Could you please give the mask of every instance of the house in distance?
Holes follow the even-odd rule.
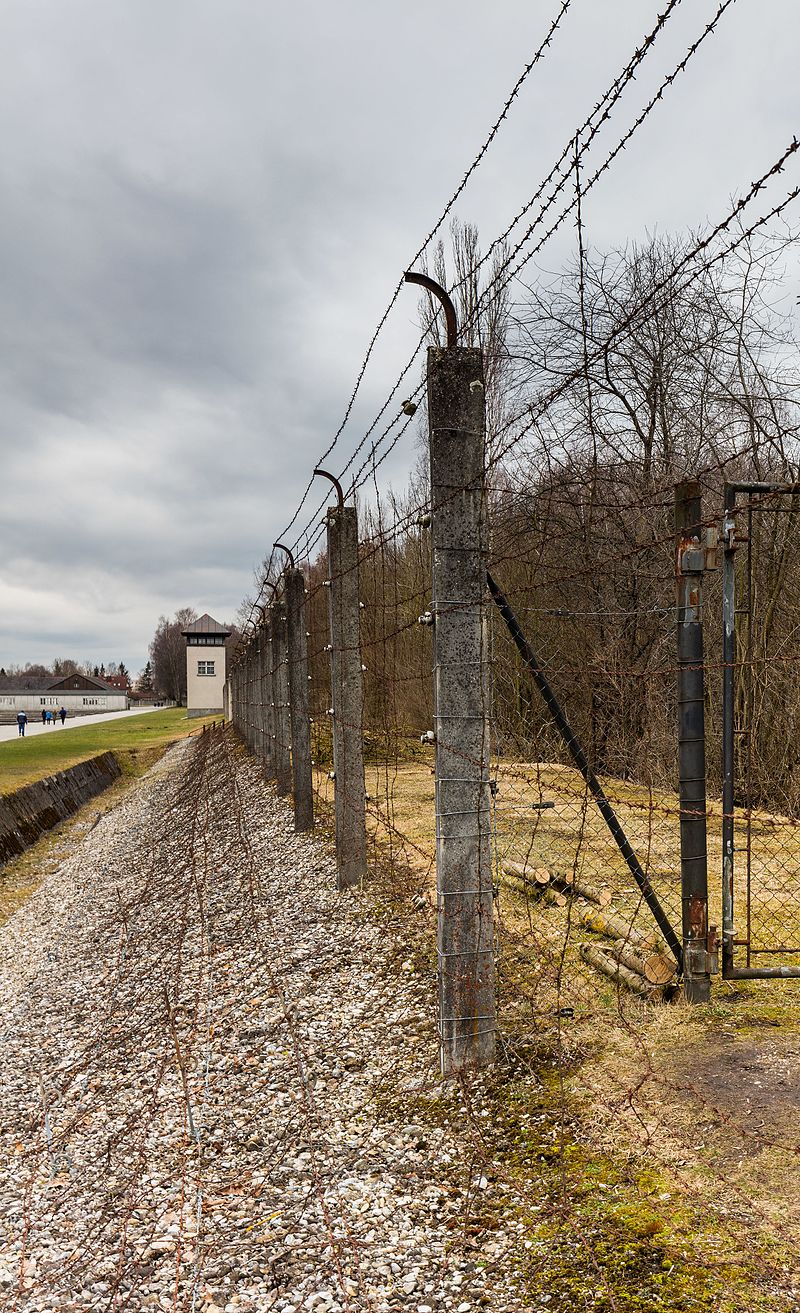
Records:
[[[187,713],[190,718],[222,712],[224,704],[224,689],[226,678],[226,641],[232,632],[206,613],[181,631],[187,642]]]

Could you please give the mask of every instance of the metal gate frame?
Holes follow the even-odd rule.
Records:
[[[800,492],[800,484],[734,482],[725,484],[722,534],[724,547],[722,575],[723,593],[723,806],[722,829],[723,852],[722,887],[723,930],[722,945],[722,979],[755,979],[800,978],[800,966],[739,967],[735,966],[735,948],[748,945],[748,963],[752,951],[747,940],[736,939],[734,929],[735,815],[734,811],[735,783],[734,713],[735,705],[736,633],[736,503],[738,494],[795,494]]]

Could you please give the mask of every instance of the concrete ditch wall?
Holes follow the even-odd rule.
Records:
[[[113,752],[107,752],[7,795],[0,796],[0,867],[17,856],[49,830],[78,811],[86,802],[97,796],[120,776],[121,769]]]

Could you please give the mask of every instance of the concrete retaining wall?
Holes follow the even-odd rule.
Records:
[[[121,769],[113,753],[107,752],[14,792],[0,797],[0,866],[18,855],[56,825],[78,811],[80,807],[103,791],[121,775]]]

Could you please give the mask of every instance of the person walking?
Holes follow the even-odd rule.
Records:
[[[22,710],[17,713],[18,735],[24,737],[25,735],[25,728],[28,721],[26,713]]]
[[[45,713],[45,722],[47,725],[51,725],[51,713],[49,709]]]
[[[62,706],[58,714],[59,714],[61,720],[62,728],[65,722],[67,714],[66,708]]]
[[[46,715],[47,715],[46,711],[43,707],[42,710],[41,715],[43,726],[46,722]]]

